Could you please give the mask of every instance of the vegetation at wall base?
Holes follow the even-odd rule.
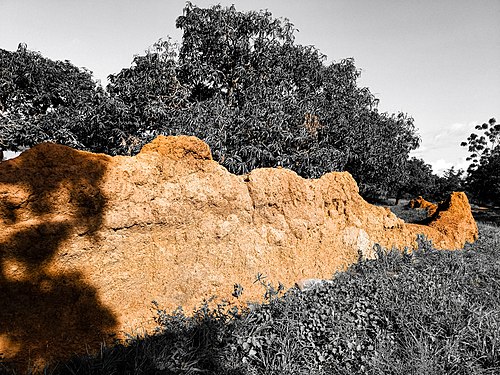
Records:
[[[254,305],[247,311],[229,310],[223,305],[214,308],[205,303],[189,317],[181,310],[169,313],[156,306],[158,331],[155,335],[131,340],[127,343],[103,349],[96,357],[79,357],[50,369],[51,374],[298,374],[302,373],[325,374],[498,374],[500,369],[500,230],[498,226],[480,224],[480,239],[459,251],[437,251],[421,237],[419,250],[411,253],[378,249],[378,260],[362,260],[344,272],[334,275],[331,281],[302,292],[294,288],[281,295],[279,288],[263,283],[268,299],[267,303]]]
[[[397,205],[390,205],[385,204],[384,206],[389,206],[390,210],[399,218],[403,219],[407,223],[412,223],[417,224],[422,222],[429,217],[427,210],[424,208],[410,208],[408,205],[409,201],[403,200]]]

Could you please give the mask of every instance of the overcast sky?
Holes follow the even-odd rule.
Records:
[[[204,7],[219,3],[223,5],[235,4],[238,11],[268,9],[276,17],[287,17],[299,30],[296,34],[296,43],[306,45],[314,45],[328,57],[328,62],[353,57],[362,73],[359,84],[367,87],[380,99],[379,110],[393,113],[401,111],[413,116],[422,140],[421,148],[414,154],[433,165],[435,173],[451,166],[465,167],[466,150],[459,145],[474,129],[474,125],[485,122],[492,117],[500,118],[500,0],[267,0],[246,0],[222,1],[192,0],[193,4]],[[20,42],[27,43],[29,49],[39,51],[43,56],[57,60],[70,60],[74,65],[89,68],[105,85],[107,76],[129,66],[135,54],[141,54],[158,39],[170,36],[181,42],[181,32],[175,28],[175,20],[181,13],[186,1],[177,0],[0,0],[0,48],[15,51]]]

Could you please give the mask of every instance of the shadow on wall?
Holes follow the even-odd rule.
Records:
[[[52,361],[66,358],[74,352],[82,352],[85,348],[98,349],[102,341],[108,341],[116,325],[116,320],[111,311],[101,304],[97,291],[85,281],[83,275],[77,270],[65,270],[54,266],[53,259],[65,255],[58,253],[63,242],[71,236],[86,235],[97,241],[96,231],[101,225],[106,201],[99,187],[109,160],[108,156],[81,153],[64,146],[41,144],[24,153],[18,158],[2,162],[0,168],[0,269],[0,360],[24,373],[28,366],[38,368]]]

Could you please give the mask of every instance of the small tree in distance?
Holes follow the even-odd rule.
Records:
[[[456,170],[454,166],[444,171],[443,176],[437,176],[435,183],[434,191],[429,196],[436,201],[440,201],[445,199],[450,193],[455,192],[462,192],[466,190],[465,183],[465,171],[461,169]]]
[[[394,184],[394,188],[391,192],[395,199],[395,204],[398,205],[400,198],[414,198],[420,196],[426,197],[428,199],[435,192],[437,176],[433,173],[431,165],[425,163],[423,159],[412,157],[406,163],[402,177],[398,182]]]
[[[472,162],[468,169],[468,173],[466,181],[467,189],[477,201],[484,203],[500,204],[500,124],[497,124],[495,118],[491,118],[488,123],[484,123],[475,127],[480,133],[473,133],[460,145],[467,148],[471,155],[466,159]]]

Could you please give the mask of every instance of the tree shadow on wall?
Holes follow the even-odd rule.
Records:
[[[85,275],[76,269],[64,268],[64,242],[73,236],[90,236],[91,240],[98,241],[97,231],[102,223],[106,200],[100,188],[110,158],[106,156],[79,152],[64,146],[42,143],[16,158],[0,164],[0,361],[22,373],[31,368],[38,368],[54,361],[68,358],[74,353],[84,353],[86,349],[97,350],[103,341],[110,341],[117,322],[112,312],[102,304],[96,289],[85,280]]]

